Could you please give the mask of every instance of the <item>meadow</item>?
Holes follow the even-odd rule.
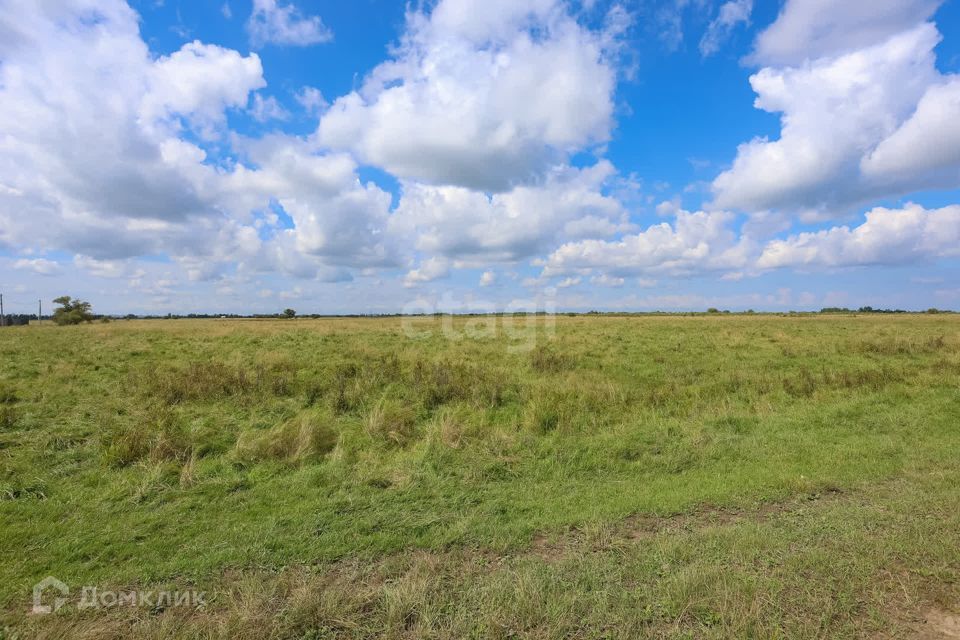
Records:
[[[688,316],[539,316],[535,325],[505,327],[501,318],[420,318],[412,326],[397,318],[355,319],[117,321],[70,327],[31,326],[0,329],[0,638],[691,638],[956,637],[960,605],[960,315],[725,315]],[[198,590],[202,604],[80,607],[84,585],[118,591]],[[53,614],[31,614],[32,585],[52,575],[71,587],[66,604]]]

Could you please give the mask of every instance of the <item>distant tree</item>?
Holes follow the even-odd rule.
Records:
[[[707,309],[707,313],[716,314],[714,313],[719,313],[719,309],[715,308],[712,307]]]
[[[296,316],[296,312],[294,309],[288,308],[283,311],[282,315],[286,318],[293,318]]]
[[[94,317],[92,313],[91,304],[78,299],[74,299],[69,296],[62,296],[53,300],[54,303],[60,305],[54,312],[53,317],[54,322],[59,325],[72,325],[92,321]]]

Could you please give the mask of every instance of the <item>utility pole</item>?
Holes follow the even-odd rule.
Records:
[[[5,316],[3,310],[3,296],[1,292],[0,294],[0,327],[6,326],[5,325]]]
[[[42,299],[38,299],[38,324],[42,324]]]

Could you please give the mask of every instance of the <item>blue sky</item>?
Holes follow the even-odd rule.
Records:
[[[291,306],[304,314],[544,307],[568,310],[818,309],[823,306],[960,307],[960,9],[954,0],[880,0],[870,5],[832,0],[661,0],[656,2],[532,0],[441,0],[410,5],[400,2],[113,0],[0,1],[0,268],[0,285],[8,313],[27,312],[61,294],[78,295],[108,313],[272,312]]]

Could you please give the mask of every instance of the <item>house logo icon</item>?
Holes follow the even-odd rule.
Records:
[[[69,588],[66,584],[54,577],[48,576],[33,586],[33,603],[32,614],[48,614],[56,611],[66,603],[66,597],[69,593]],[[59,594],[54,596],[52,604],[43,604],[44,598],[44,592],[49,590],[59,592]]]

